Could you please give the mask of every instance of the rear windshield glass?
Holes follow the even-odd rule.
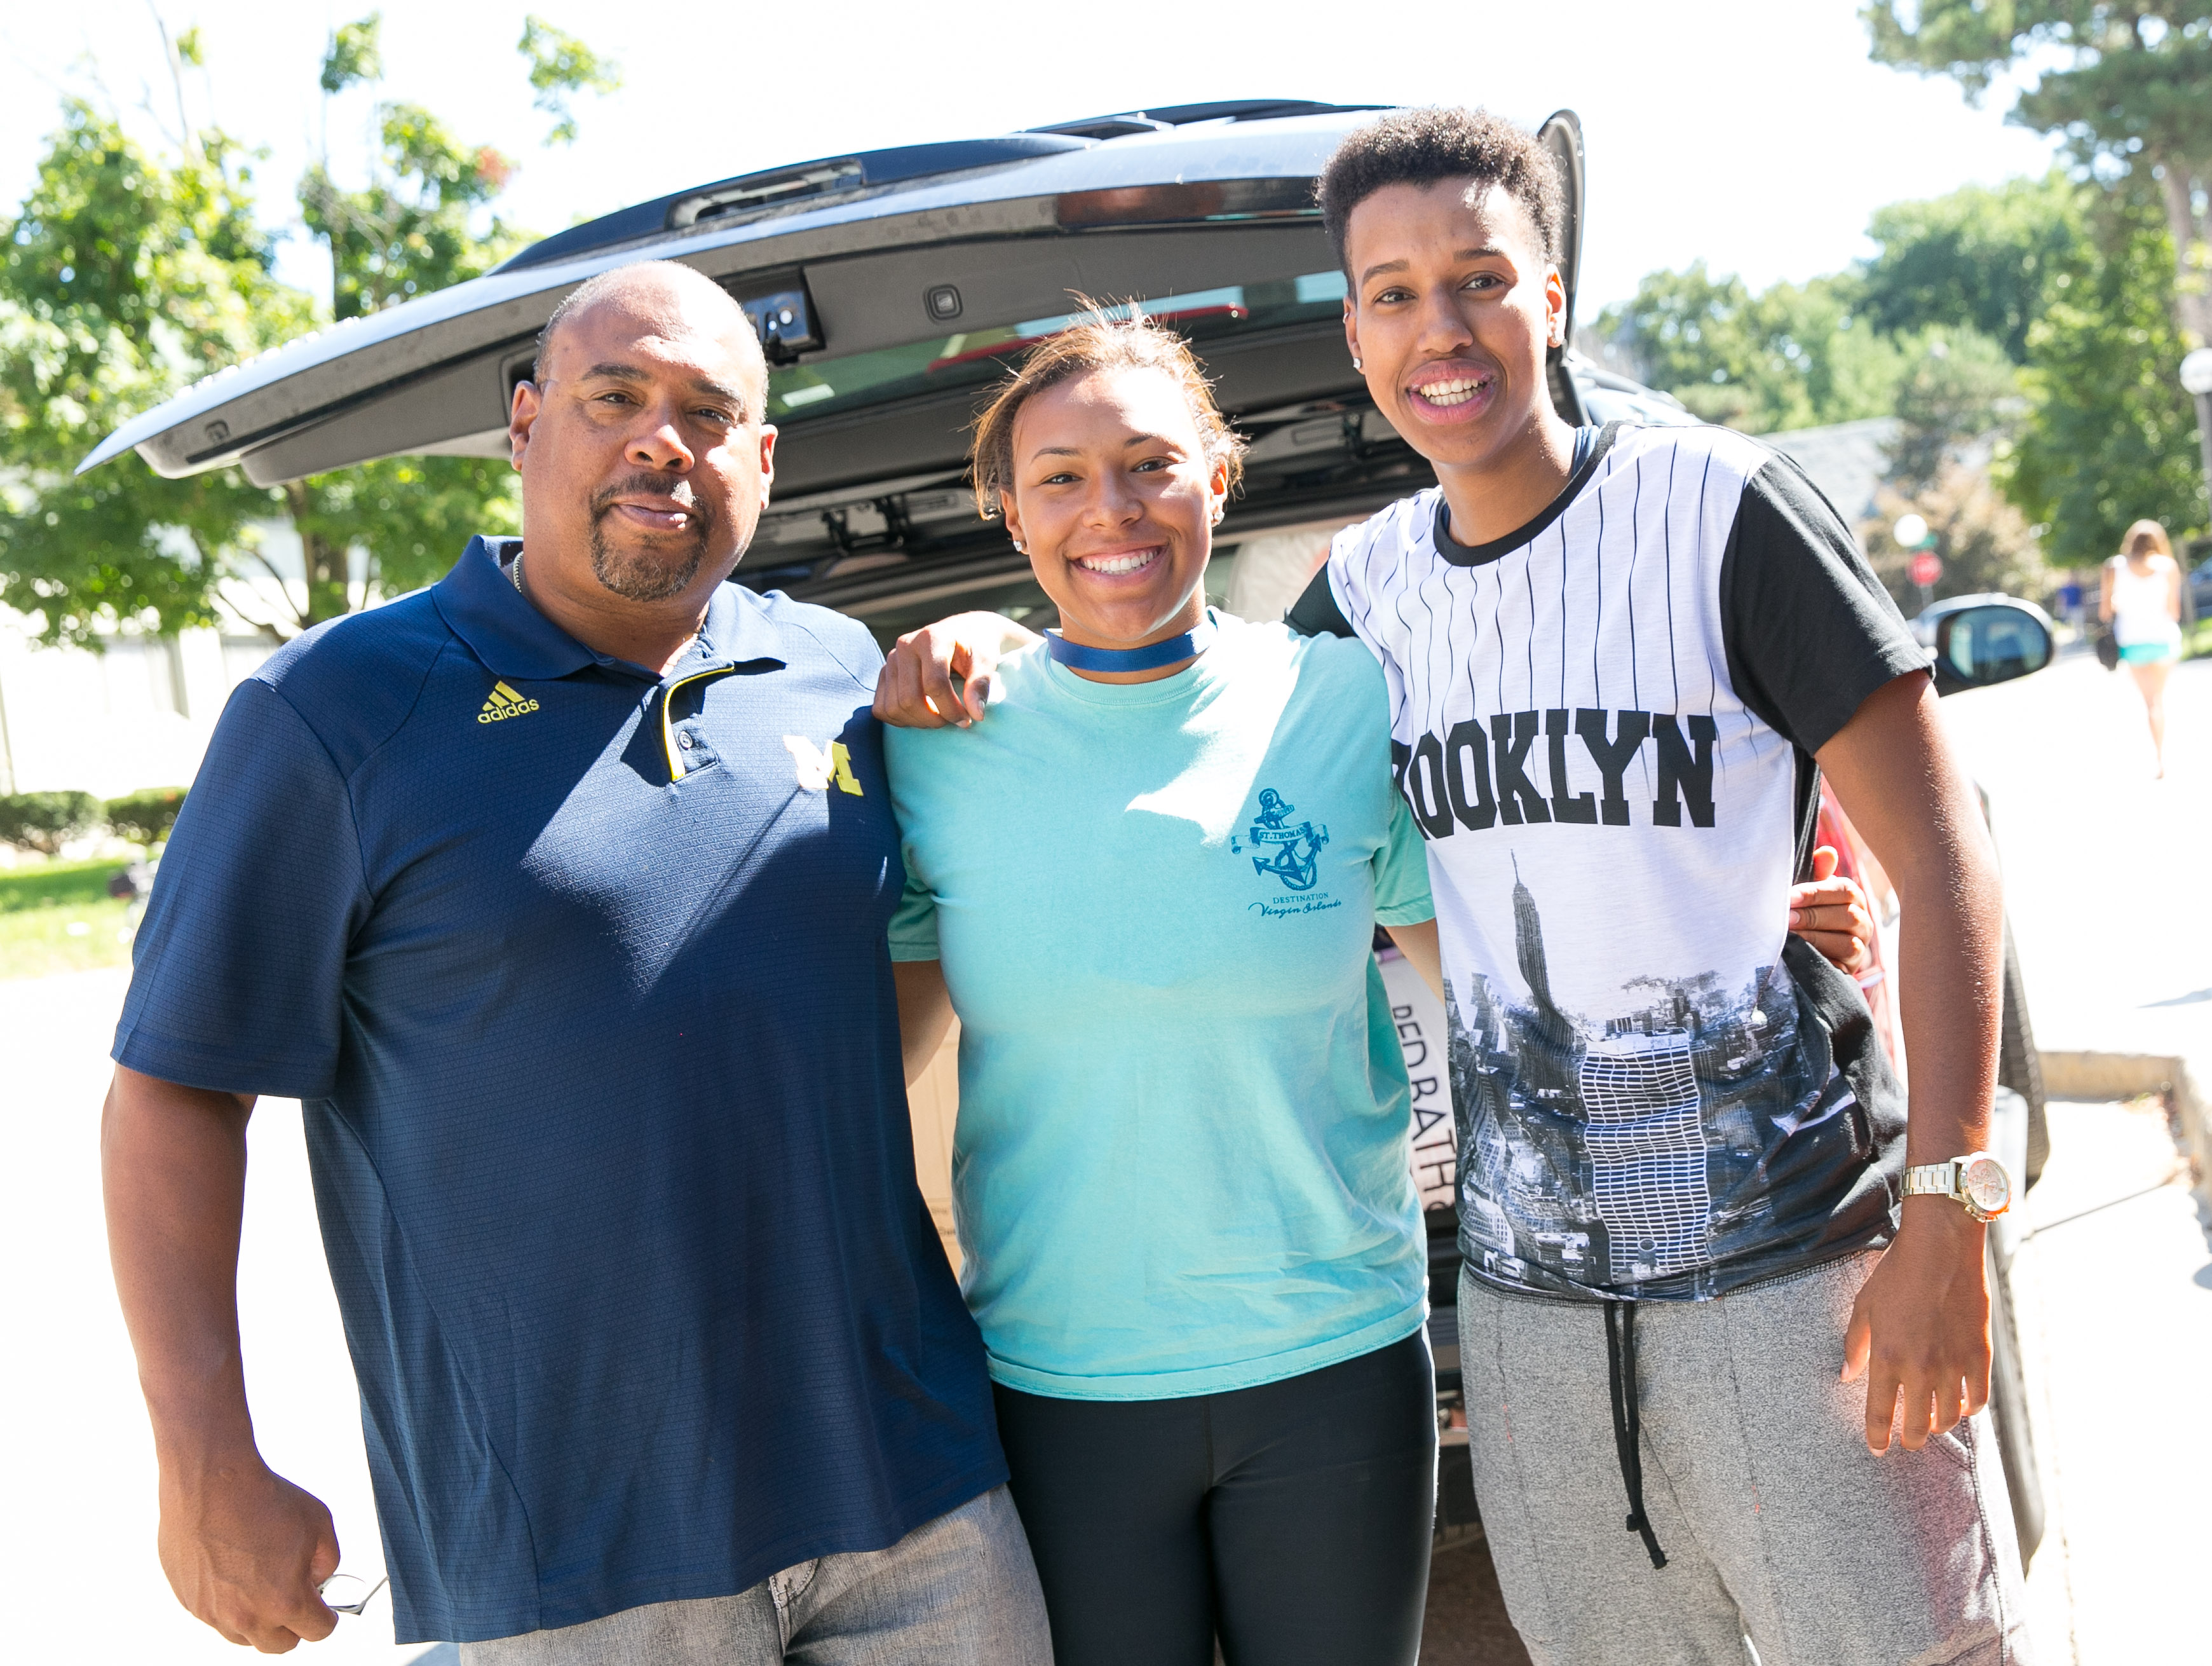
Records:
[[[921,394],[981,385],[998,379],[1024,349],[1067,326],[1078,315],[1070,313],[985,330],[933,336],[911,344],[774,370],[770,376],[769,416],[784,424]],[[1339,318],[1346,288],[1341,271],[1329,271],[1149,299],[1137,308],[1200,343],[1250,331]],[[1127,316],[1130,307],[1109,308],[1109,316]]]

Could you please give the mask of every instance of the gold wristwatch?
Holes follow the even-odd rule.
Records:
[[[1969,1153],[1946,1163],[1909,1167],[1905,1171],[1902,1195],[1940,1195],[1959,1202],[1975,1220],[1984,1222],[2008,1211],[2012,1202],[2012,1183],[1998,1158],[1987,1152]]]

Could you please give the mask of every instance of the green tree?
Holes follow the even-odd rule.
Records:
[[[2192,409],[2172,374],[2187,344],[2174,324],[2175,266],[2159,202],[2139,176],[2102,185],[2060,173],[1884,207],[1871,220],[1876,254],[1847,273],[1753,294],[1736,278],[1712,278],[1702,266],[1648,276],[1632,301],[1607,310],[1597,331],[1644,380],[1673,393],[1703,417],[1759,433],[1885,414],[1902,419],[1890,451],[1892,512],[1917,508],[1937,530],[1948,573],[1942,590],[2017,587],[2040,571],[2032,546],[2065,564],[2102,556],[2137,515],[2155,515],[2178,532],[2206,525]],[[1870,537],[1879,565],[1893,556],[1897,591],[1907,598],[1902,553]],[[1992,484],[2026,517],[2016,524],[1985,491]]]
[[[335,180],[327,158],[308,168],[297,192],[303,222],[329,248],[332,276],[330,314],[339,320],[366,314],[482,275],[529,240],[491,210],[516,166],[495,149],[463,143],[432,112],[408,102],[384,101],[374,106],[378,145],[361,187],[347,189]],[[502,461],[472,458],[398,457],[289,483],[282,489],[301,541],[308,598],[302,625],[347,611],[351,549],[367,551],[369,586],[389,592],[415,587],[438,576],[471,533],[517,531],[520,512],[511,472]],[[519,44],[539,106],[559,117],[553,137],[566,143],[576,134],[565,98],[579,91],[614,91],[619,77],[580,41],[532,17]],[[373,14],[332,32],[318,80],[327,100],[381,81],[380,15]]]
[[[1909,510],[1927,520],[1943,569],[1929,599],[1995,591],[2033,599],[2048,595],[2053,585],[2036,532],[1983,469],[1949,461],[1936,479],[1908,491],[1887,483],[1876,494],[1875,518],[1859,529],[1875,572],[1908,616],[1919,609],[1922,592],[1909,578],[1912,552],[1895,545],[1890,529]]]
[[[2020,373],[1998,342],[1972,329],[1935,325],[1919,332],[1914,341],[1919,350],[1908,357],[1893,394],[1898,431],[1887,448],[1889,480],[1905,489],[1933,486],[1967,451],[2008,442],[2026,410]]]
[[[2040,313],[2050,278],[2083,234],[2081,190],[2065,173],[2056,171],[2040,180],[2013,179],[1995,187],[1967,186],[1933,199],[1893,204],[1875,212],[1868,233],[1879,252],[1860,266],[1860,307],[1875,329],[1893,334],[1909,333],[1930,325],[1964,326],[1997,341],[2014,364],[2026,362],[2029,327]]]
[[[1998,341],[1971,328],[1933,325],[1900,343],[1905,361],[1893,395],[1897,429],[1886,447],[1887,472],[1874,521],[1860,529],[1876,573],[1908,611],[1918,605],[1920,592],[1908,575],[1912,551],[1896,546],[1888,529],[1908,510],[1926,520],[1944,567],[1934,598],[1996,591],[2039,597],[2049,590],[2049,577],[2035,530],[2003,493],[1990,465],[2008,453],[2027,410],[2021,388],[2022,375]]]
[[[380,48],[381,13],[372,13],[363,19],[336,27],[331,35],[319,76],[319,84],[326,97],[338,94],[355,84],[381,80],[383,71]]]
[[[283,635],[437,575],[471,532],[513,531],[519,517],[510,471],[491,459],[398,458],[263,489],[233,469],[167,482],[131,456],[78,477],[73,466],[121,423],[197,380],[332,319],[353,318],[480,274],[524,241],[492,209],[514,167],[491,148],[464,144],[429,112],[396,101],[375,106],[376,142],[358,188],[337,184],[326,157],[300,184],[302,219],[331,252],[332,286],[326,307],[273,279],[270,237],[254,218],[249,156],[221,131],[193,130],[185,117],[182,72],[202,57],[196,32],[168,41],[180,126],[173,157],[153,155],[126,136],[113,115],[72,100],[21,211],[0,234],[0,601],[39,618],[46,641],[94,643],[124,623],[164,633],[216,620],[219,599],[240,616]],[[612,72],[575,40],[541,27],[523,49],[542,100],[613,86]],[[287,520],[302,542],[305,585],[283,585],[287,616],[262,618],[234,581],[264,561],[261,527]],[[382,73],[379,19],[374,15],[333,31],[319,72],[326,97],[374,84]],[[354,550],[366,552],[366,581],[349,584]]]
[[[39,619],[46,641],[88,642],[124,619],[163,634],[211,620],[223,575],[239,556],[241,528],[282,508],[234,470],[165,481],[132,455],[80,477],[73,466],[121,422],[191,383],[312,325],[307,300],[272,279],[270,242],[254,219],[249,170],[237,147],[220,132],[206,132],[172,166],[129,139],[112,116],[71,99],[20,211],[0,231],[0,602]]]
[[[518,48],[530,64],[529,80],[537,95],[534,106],[556,119],[548,136],[548,143],[573,144],[579,130],[569,101],[570,95],[583,90],[603,95],[618,90],[621,82],[617,66],[598,57],[580,38],[564,33],[535,15],[527,16]]]
[[[1596,332],[1629,357],[1649,383],[1672,393],[1699,416],[1758,434],[1887,414],[1900,364],[1896,349],[1871,328],[1859,312],[1857,280],[1850,275],[1817,278],[1803,285],[1780,283],[1754,295],[1738,277],[1714,277],[1700,261],[1680,272],[1655,272],[1642,281],[1633,301],[1605,309]]]
[[[2038,77],[2014,101],[2012,119],[2037,131],[2065,137],[2077,158],[2107,177],[2142,169],[2154,180],[2166,227],[2173,277],[2167,304],[2181,339],[2194,346],[2212,342],[2212,228],[2205,202],[2212,185],[2212,0],[1916,0],[1908,9],[1894,0],[1876,0],[1864,9],[1875,61],[1954,78],[1976,100],[1984,95],[2002,74],[2022,65]]]
[[[327,156],[309,167],[297,190],[302,221],[329,252],[331,271],[329,315],[339,320],[362,316],[483,274],[527,240],[489,210],[514,172],[514,164],[494,149],[462,143],[433,113],[414,104],[383,101],[373,112],[379,141],[358,188],[337,184]],[[493,459],[422,457],[391,459],[289,483],[280,489],[302,550],[304,600],[295,611],[301,629],[350,610],[352,550],[367,554],[363,592],[407,590],[435,578],[472,532],[508,532],[520,523],[510,472]],[[332,32],[318,79],[327,100],[381,78],[380,19],[375,13]]]
[[[2008,493],[2044,531],[2045,550],[2060,565],[2087,565],[2113,553],[2128,523],[2142,516],[2160,520],[2176,532],[2207,525],[2193,405],[2172,374],[2184,349],[2172,306],[2174,268],[2171,240],[2161,212],[2140,193],[2114,192],[2097,204],[2096,234],[2081,240],[2052,276],[2049,302],[2029,331],[2026,386],[2031,409],[2018,444],[2004,467]]]
[[[366,184],[350,191],[334,181],[328,155],[308,168],[297,190],[303,222],[330,252],[332,268],[331,316],[341,321],[481,275],[524,240],[495,215],[481,234],[474,223],[505,186],[515,169],[513,161],[489,146],[464,145],[431,112],[406,102],[380,102],[374,110],[378,147],[366,160]],[[318,83],[327,100],[381,82],[380,16],[374,13],[331,33]]]

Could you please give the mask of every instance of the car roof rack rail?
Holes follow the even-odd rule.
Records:
[[[1339,104],[1304,100],[1251,99],[1196,103],[1113,113],[1022,131],[1101,140],[1152,131],[1161,131],[1205,122],[1260,120],[1388,108],[1383,105]]]
[[[494,270],[506,271],[537,266],[685,228],[704,221],[732,220],[861,190],[1031,160],[1036,157],[1087,148],[1092,141],[1071,135],[1034,131],[986,138],[896,147],[827,158],[732,177],[640,204],[568,228],[534,243]]]

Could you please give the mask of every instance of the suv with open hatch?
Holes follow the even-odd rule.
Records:
[[[1346,353],[1340,318],[1346,289],[1314,204],[1314,180],[1338,140],[1380,106],[1249,100],[1125,112],[981,139],[854,153],[726,179],[620,210],[539,241],[482,277],[298,340],[206,380],[125,425],[85,461],[88,468],[131,448],[170,477],[234,465],[261,486],[396,453],[507,456],[510,394],[532,366],[536,333],[563,295],[597,272],[642,258],[682,260],[724,285],[753,318],[770,363],[769,418],[781,429],[775,498],[733,581],[830,606],[861,620],[882,641],[951,611],[988,608],[1042,629],[1056,616],[1000,524],[978,520],[964,476],[968,426],[1012,360],[1066,324],[1085,296],[1139,307],[1188,337],[1249,447],[1243,488],[1218,532],[1206,585],[1213,600],[1244,617],[1278,617],[1320,563],[1333,532],[1433,482],[1433,474],[1376,410]],[[1455,1134],[1440,1005],[1387,945],[1382,964],[1414,1087],[1414,1169],[1430,1219],[1431,1320],[1445,1455],[1437,1528],[1441,1543],[1477,1532],[1455,1347]],[[2000,682],[2039,668],[2051,655],[2048,620],[2008,598],[1945,603],[1923,637],[1944,693]],[[2043,1522],[2017,1355],[2005,1304],[2012,1234],[1991,1234],[1998,1354],[1993,1402],[2024,1554],[2033,1551]],[[2019,976],[2008,952],[1999,1153],[2031,1184],[2043,1157],[2041,1085]],[[1553,400],[1570,422],[1692,423],[1680,404],[1564,349],[1548,364]],[[957,1085],[948,1052],[912,1095],[919,1171],[952,1256],[949,1165]],[[1577,117],[1561,111],[1540,129],[1566,188],[1563,261],[1571,334],[1583,234],[1583,144]],[[1833,806],[1822,833],[1864,871],[1863,851]]]

